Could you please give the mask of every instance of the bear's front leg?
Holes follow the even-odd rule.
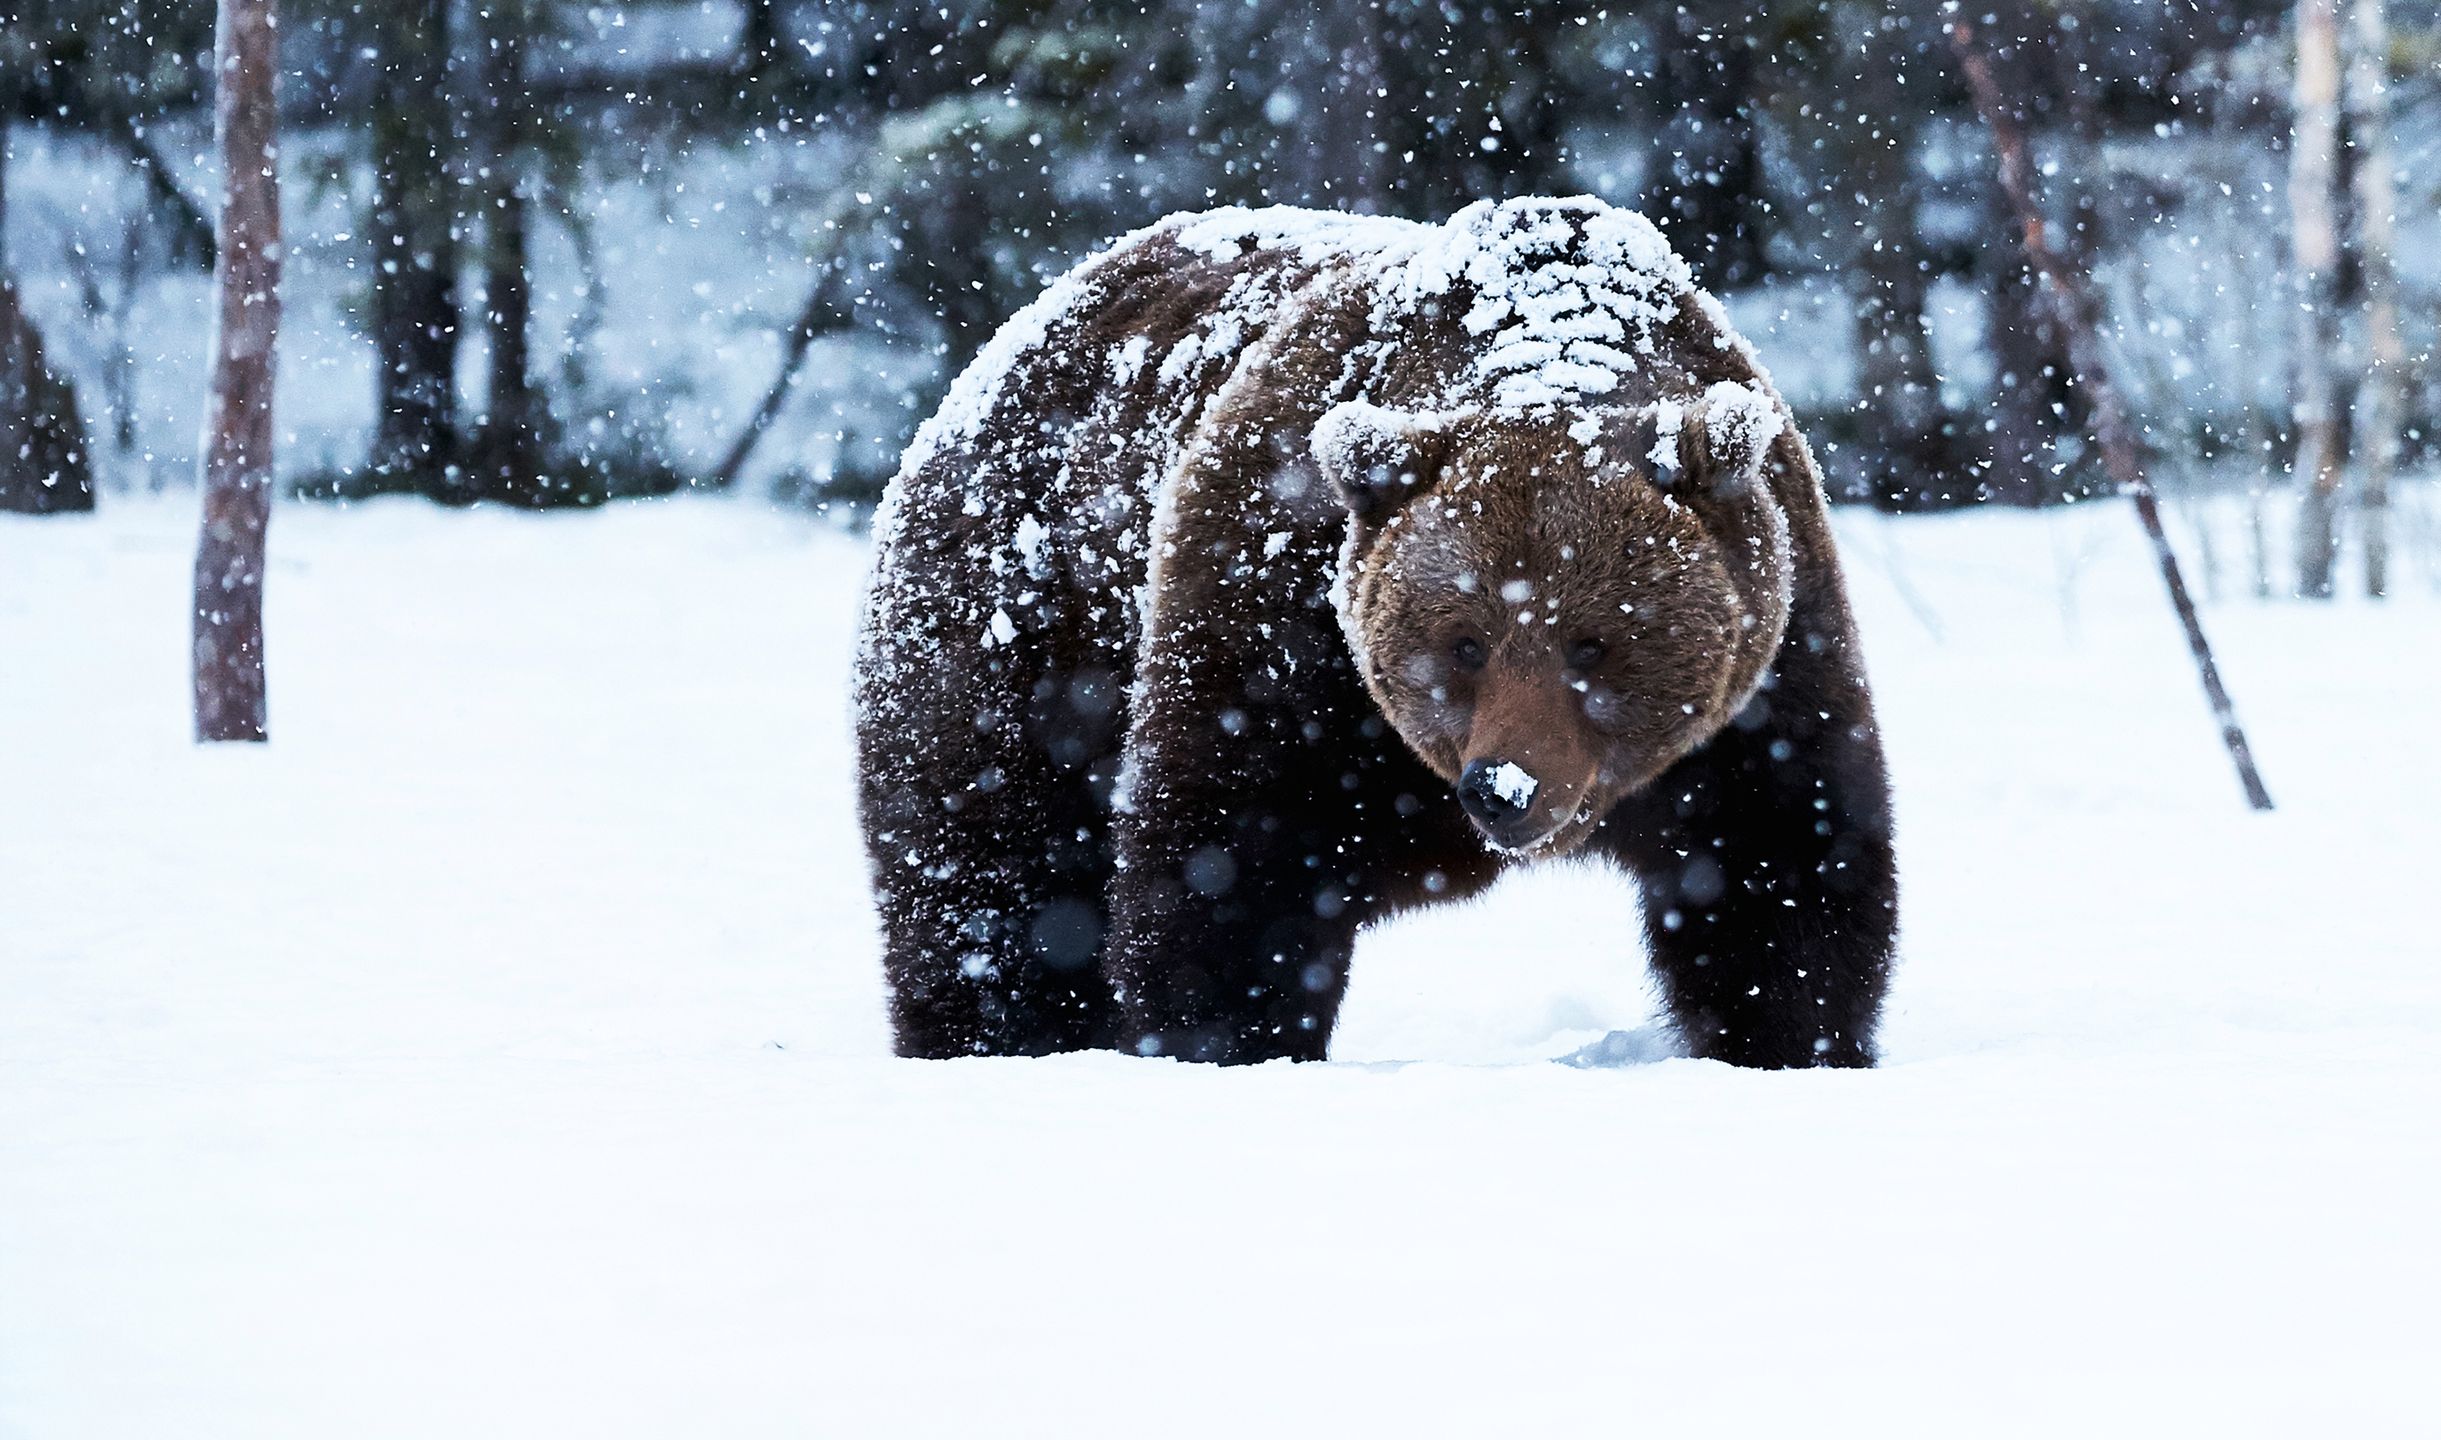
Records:
[[[1346,663],[1318,643],[1302,649],[1295,688],[1249,685],[1251,693],[1202,704],[1204,689],[1152,694],[1136,723],[1114,836],[1116,857],[1104,967],[1118,1007],[1117,1047],[1140,1054],[1225,1062],[1323,1058],[1344,990],[1356,931],[1378,903],[1363,820],[1377,807],[1381,825],[1396,824],[1384,786],[1394,785],[1402,758],[1371,712]]]
[[[1833,646],[1808,651],[1801,629],[1795,627],[1777,673],[1732,725],[1615,811],[1600,838],[1641,881],[1652,962],[1677,1028],[1695,1056],[1755,1067],[1868,1066],[1875,1061],[1874,1034],[1889,974],[1896,930],[1896,883],[1885,768],[1868,698]]]
[[[1256,791],[1206,792],[1188,802],[1204,811],[1199,820],[1176,814],[1138,818],[1121,850],[1123,868],[1113,881],[1113,932],[1105,953],[1105,970],[1117,1002],[1119,1048],[1139,1054],[1224,1062],[1323,1058],[1345,987],[1361,901],[1362,880],[1342,863],[1342,846],[1312,815],[1309,796],[1282,787]]]

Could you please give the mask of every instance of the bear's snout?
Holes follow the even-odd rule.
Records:
[[[1456,799],[1478,832],[1495,847],[1513,851],[1535,850],[1558,838],[1582,810],[1600,782],[1603,755],[1549,657],[1496,657],[1479,678],[1467,733],[1454,747]]]
[[[1466,765],[1457,788],[1460,805],[1485,836],[1505,848],[1517,848],[1539,838],[1535,801],[1542,784],[1533,774],[1509,759],[1475,759]]]

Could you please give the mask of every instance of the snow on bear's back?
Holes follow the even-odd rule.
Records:
[[[1582,196],[1476,202],[1439,225],[1289,207],[1233,208],[1171,216],[1122,238],[1056,280],[1001,328],[957,378],[937,412],[916,432],[876,519],[876,536],[890,549],[917,486],[972,517],[1008,508],[1100,504],[1081,477],[1123,464],[1130,472],[1104,495],[1123,510],[1150,504],[1213,394],[1300,294],[1326,273],[1353,284],[1375,340],[1347,357],[1342,383],[1361,396],[1385,381],[1401,347],[1415,345],[1419,318],[1457,343],[1431,384],[1433,408],[1478,407],[1521,417],[1586,416],[1598,408],[1663,403],[1688,386],[1664,329],[1695,311],[1712,344],[1740,352],[1746,377],[1762,371],[1656,228],[1641,215]],[[1112,322],[1111,307],[1141,304],[1148,289],[1170,291],[1171,314],[1194,315],[1153,335]],[[1017,470],[1055,472],[1052,494],[1010,480]],[[991,419],[1003,407],[1031,412],[1057,393],[1069,399],[995,428]],[[1126,550],[1138,517],[1119,517],[1105,543]]]
[[[1397,219],[1275,206],[1256,209],[1237,207],[1174,214],[1120,238],[1061,276],[1001,327],[953,383],[940,408],[919,429],[902,458],[901,477],[915,474],[942,450],[976,435],[996,405],[1016,393],[1011,383],[1029,361],[1052,348],[1054,331],[1072,324],[1106,297],[1100,281],[1114,262],[1165,236],[1189,255],[1213,261],[1234,261],[1253,251],[1289,252],[1310,269],[1362,255],[1392,256],[1411,252],[1433,234],[1435,228]],[[1235,288],[1202,335],[1241,342],[1259,316],[1283,297],[1272,287],[1248,286]],[[1106,359],[1114,376],[1131,381],[1145,358],[1143,346],[1121,347]],[[1173,362],[1165,366],[1168,381],[1176,384],[1188,367]],[[1208,356],[1221,347],[1206,343],[1197,351]]]
[[[1277,206],[1176,214],[1123,237],[1062,276],[1007,322],[958,377],[938,411],[919,430],[902,459],[901,476],[920,470],[942,450],[975,435],[996,405],[1018,392],[1011,380],[1106,295],[1098,282],[1114,262],[1165,236],[1187,255],[1224,264],[1260,251],[1289,256],[1291,276],[1355,267],[1374,294],[1374,330],[1385,333],[1462,285],[1473,297],[1463,324],[1481,344],[1472,373],[1494,405],[1519,414],[1546,411],[1606,395],[1654,354],[1656,334],[1694,287],[1688,268],[1649,220],[1590,196],[1476,202],[1437,227],[1399,219]],[[1232,287],[1191,353],[1199,360],[1234,359],[1245,338],[1260,331],[1286,295],[1278,284],[1249,283]],[[1145,359],[1141,346],[1104,357],[1114,377],[1131,380]],[[1158,371],[1165,383],[1184,384],[1200,369],[1171,359]]]

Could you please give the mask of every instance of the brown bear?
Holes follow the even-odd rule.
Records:
[[[883,923],[897,1050],[907,1056],[1030,1054],[1090,1047],[1222,1062],[1324,1056],[1359,928],[1399,909],[1477,893],[1514,860],[1570,854],[1608,856],[1641,884],[1648,950],[1674,1023],[1692,1054],[1753,1066],[1866,1065],[1893,951],[1896,887],[1884,763],[1818,474],[1805,441],[1749,348],[1648,221],[1580,197],[1475,204],[1441,226],[1276,208],[1174,217],[1123,239],[1059,281],[996,335],[917,436],[884,503],[857,673],[861,810]]]

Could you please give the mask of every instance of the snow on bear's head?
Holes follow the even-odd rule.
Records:
[[[1375,328],[1388,328],[1398,316],[1454,299],[1473,359],[1464,383],[1493,408],[1516,415],[1548,414],[1608,397],[1641,372],[1650,374],[1665,344],[1664,331],[1695,287],[1689,269],[1646,218],[1591,197],[1537,198],[1473,204],[1452,217],[1433,240],[1408,255],[1381,290]]]

